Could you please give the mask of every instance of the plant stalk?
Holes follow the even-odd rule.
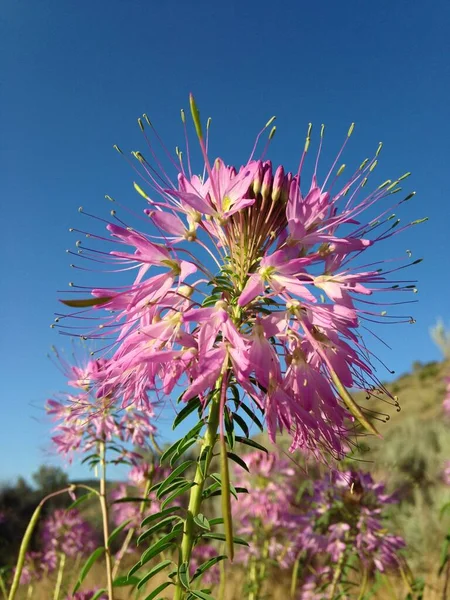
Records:
[[[108,506],[106,494],[106,445],[104,440],[99,441],[99,450],[101,471],[100,476],[100,491],[99,498],[101,509],[105,552],[106,574],[107,582],[108,600],[114,600],[112,568],[112,560],[109,542],[109,521]]]
[[[220,396],[217,392],[213,394],[211,401],[207,427],[200,451],[200,457],[205,451],[206,453],[204,468],[202,472],[201,461],[198,462],[194,478],[194,485],[191,489],[189,502],[185,521],[181,546],[180,559],[180,563],[189,563],[192,551],[194,541],[195,525],[194,518],[199,514],[202,501],[202,496],[205,482],[216,442],[220,416]],[[174,600],[182,600],[185,596],[185,591],[179,580],[176,585],[174,596]]]
[[[63,576],[64,568],[65,566],[66,558],[65,554],[61,552],[59,558],[59,564],[56,583],[53,596],[53,600],[59,600]]]

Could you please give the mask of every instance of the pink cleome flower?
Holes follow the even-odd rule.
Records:
[[[62,301],[73,309],[70,316],[78,320],[88,317],[84,338],[108,339],[108,359],[96,387],[96,398],[121,397],[123,406],[133,404],[151,412],[154,401],[167,401],[176,387],[184,389],[183,400],[187,402],[196,396],[205,401],[221,375],[242,391],[242,399],[262,409],[271,441],[279,430],[287,430],[292,437],[291,451],[300,448],[316,456],[328,453],[339,458],[345,454],[357,420],[372,432],[376,432],[348,392],[349,388],[365,390],[371,395],[381,391],[395,401],[376,376],[375,358],[362,335],[372,322],[412,322],[411,316],[387,316],[383,306],[403,303],[385,301],[389,293],[414,292],[415,284],[395,274],[406,265],[390,268],[385,260],[363,260],[364,252],[420,221],[397,227],[398,220],[391,221],[392,211],[415,194],[396,200],[402,180],[410,174],[375,185],[375,190],[366,194],[366,184],[373,179],[381,146],[345,179],[343,165],[336,167],[353,129],[352,125],[341,150],[324,178],[319,176],[318,169],[324,130],[311,179],[303,192],[303,167],[310,143],[311,126],[298,168],[292,173],[264,158],[267,146],[259,159],[254,158],[258,141],[273,119],[263,129],[247,162],[239,168],[227,166],[221,158],[211,161],[208,156],[209,130],[205,138],[195,102],[191,96],[191,110],[203,160],[201,176],[193,174],[189,146],[186,140],[187,163],[179,150],[174,158],[162,147],[175,171],[176,180],[168,173],[154,146],[161,141],[148,117],[139,120],[152,160],[147,159],[141,152],[133,152],[141,182],[134,187],[144,199],[147,222],[140,230],[121,220],[113,209],[106,236],[78,229],[72,231],[88,236],[89,242],[77,241],[77,254],[123,273],[110,287],[89,287],[91,297],[79,299],[76,294],[86,294],[86,286],[70,288],[76,298]],[[96,242],[112,244],[109,253],[90,245]],[[136,274],[125,285],[123,272]],[[77,374],[76,382],[84,382],[85,372]],[[60,314],[57,327],[65,326]]]

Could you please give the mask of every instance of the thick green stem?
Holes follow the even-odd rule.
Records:
[[[72,493],[76,486],[72,485],[68,487],[48,495],[39,503],[34,512],[28,525],[21,543],[13,580],[9,593],[8,600],[14,600],[18,589],[28,547],[32,537],[33,532],[37,523],[43,506],[47,500],[63,493]]]
[[[105,553],[106,572],[107,582],[108,600],[114,600],[112,569],[112,560],[109,542],[109,523],[108,506],[106,494],[106,446],[104,441],[99,442],[99,450],[101,471],[100,478],[100,492],[99,497],[101,509],[102,517],[103,530]]]
[[[66,558],[65,554],[61,552],[59,558],[59,565],[55,587],[54,589],[53,600],[59,600],[63,576],[64,569],[66,560]]]
[[[206,453],[205,461],[198,461],[194,479],[194,485],[191,489],[189,503],[185,520],[181,547],[180,560],[181,564],[185,562],[189,563],[192,551],[194,541],[195,525],[194,518],[199,514],[202,501],[202,495],[217,438],[217,434],[220,416],[220,395],[214,392],[210,405],[210,411],[206,431],[200,451],[200,456]],[[185,591],[180,582],[177,583],[174,596],[174,600],[182,600],[185,595]]]

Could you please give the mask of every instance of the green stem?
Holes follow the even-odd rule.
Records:
[[[202,461],[198,461],[194,479],[194,485],[191,489],[189,502],[185,521],[181,546],[180,559],[180,564],[185,562],[189,563],[192,551],[194,541],[195,525],[194,518],[199,514],[202,501],[202,497],[204,486],[217,438],[217,433],[220,416],[220,395],[216,392],[212,396],[207,427],[200,451],[200,457],[205,451],[206,454],[203,471],[201,465]],[[174,600],[183,600],[186,591],[178,580],[175,590]]]
[[[296,561],[295,561],[291,577],[290,595],[291,599],[294,599],[297,586],[298,578],[300,563],[300,557],[297,557]]]
[[[27,591],[27,600],[31,600],[33,595],[34,588],[32,583],[31,582],[28,586]]]
[[[105,552],[106,574],[107,582],[108,600],[114,600],[111,551],[109,544],[109,524],[108,505],[106,495],[106,445],[103,440],[99,442],[99,450],[101,470],[100,479],[100,489],[99,498],[101,509]]]
[[[59,600],[59,597],[61,589],[63,575],[66,559],[66,557],[64,553],[60,553],[59,568],[58,567],[57,580],[55,586],[53,597],[53,600]]]
[[[345,564],[346,554],[345,549],[341,555],[334,571],[333,578],[328,597],[328,600],[333,600],[335,595],[338,584],[343,572],[343,569]]]
[[[5,600],[7,600],[7,592],[5,583],[2,575],[0,573],[0,590],[2,591],[2,595],[4,599]]]
[[[76,487],[75,485],[71,485],[63,489],[48,495],[40,501],[33,514],[28,525],[23,538],[21,544],[12,584],[9,593],[8,600],[14,600],[18,589],[28,547],[34,530],[39,518],[43,506],[47,500],[63,493],[72,492]]]

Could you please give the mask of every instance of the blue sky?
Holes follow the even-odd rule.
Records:
[[[194,92],[204,116],[213,116],[213,149],[231,164],[246,159],[257,131],[275,113],[279,127],[270,153],[272,160],[296,168],[308,121],[327,124],[325,159],[333,157],[353,120],[357,123],[346,162],[358,165],[382,140],[385,144],[378,176],[380,182],[409,170],[413,173],[404,189],[417,189],[417,197],[402,210],[402,222],[429,215],[430,221],[393,240],[381,252],[382,256],[396,256],[411,248],[414,257],[426,257],[412,274],[419,279],[419,303],[412,308],[417,324],[392,326],[382,332],[394,349],[380,355],[397,372],[406,371],[414,360],[428,361],[440,357],[427,332],[439,315],[450,322],[448,263],[448,160],[450,76],[448,27],[450,4],[437,0],[431,9],[422,1],[319,2],[252,0],[245,2],[110,0],[67,2],[56,0],[4,0],[0,17],[1,86],[0,91],[0,192],[2,200],[2,265],[1,322],[2,420],[0,481],[20,474],[28,476],[44,461],[61,464],[50,456],[49,429],[43,409],[45,400],[65,383],[46,355],[51,345],[65,342],[49,326],[58,307],[56,290],[65,288],[73,276],[65,250],[75,243],[67,228],[82,225],[76,208],[80,205],[97,214],[107,215],[106,194],[137,207],[132,172],[112,149],[114,143],[131,150],[142,144],[135,118],[148,112],[170,147],[183,141],[178,109],[186,107],[189,92]],[[78,476],[86,471],[74,465],[70,475]],[[161,427],[169,429],[167,418]]]

